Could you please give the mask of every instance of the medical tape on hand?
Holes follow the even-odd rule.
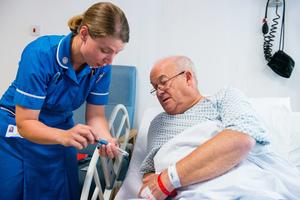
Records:
[[[171,164],[168,168],[168,176],[170,180],[171,183],[175,189],[180,188],[181,186],[180,180],[176,169],[176,164]]]
[[[141,197],[146,199],[147,200],[156,200],[156,198],[152,195],[151,191],[148,186],[144,188],[141,193]]]

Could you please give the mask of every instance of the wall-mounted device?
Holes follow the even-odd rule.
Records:
[[[262,30],[264,37],[264,44],[263,46],[265,59],[268,61],[268,65],[274,72],[283,77],[288,78],[290,77],[294,67],[295,63],[293,59],[287,54],[283,51],[284,47],[285,20],[285,0],[267,0],[265,11],[265,16],[263,22]],[[279,50],[272,55],[272,49],[275,36],[279,24],[278,20],[281,18],[280,38],[279,43]],[[274,7],[275,11],[275,16],[272,20],[271,29],[269,26],[267,18],[268,12],[269,7]],[[279,15],[279,10],[282,9],[282,15]]]
[[[269,5],[269,7],[277,7],[275,6],[281,7],[283,5],[283,1],[281,0],[270,0]]]

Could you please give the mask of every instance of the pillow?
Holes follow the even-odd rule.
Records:
[[[271,143],[271,150],[278,154],[289,161],[293,164],[300,170],[300,116],[300,112],[292,112],[291,105],[289,97],[264,97],[262,98],[249,98],[249,101],[257,113],[258,117],[263,121],[266,127],[269,132]]]
[[[300,124],[299,126],[300,120],[300,112],[292,112],[288,119],[289,119],[289,124],[291,132],[290,133],[290,150],[288,156],[288,160],[295,164],[298,169],[300,170]]]
[[[268,133],[270,137],[271,145],[270,145],[272,150],[276,153],[286,158],[291,150],[291,145],[290,147],[292,130],[290,124],[290,120],[289,120],[291,113],[284,108],[280,106],[275,106],[265,114],[258,113],[262,116],[262,120],[266,126]]]
[[[287,157],[290,150],[290,138],[291,133],[290,126],[288,121],[288,117],[291,113],[291,106],[289,97],[265,97],[263,98],[249,98],[249,101],[252,106],[260,119],[265,125],[269,133],[270,138],[271,142],[271,149],[282,156]]]
[[[283,107],[290,111],[292,111],[291,106],[290,97],[260,97],[258,98],[249,98],[249,102],[253,105],[255,109],[260,110],[267,110],[275,106]]]

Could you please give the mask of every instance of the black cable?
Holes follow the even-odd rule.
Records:
[[[283,50],[284,48],[284,42],[285,26],[285,0],[283,0],[283,11],[282,16],[283,14],[282,18],[282,22],[281,29],[280,34],[281,32],[280,37],[279,46],[279,50]]]
[[[268,61],[270,61],[272,56],[272,49],[273,45],[272,43],[274,40],[275,36],[278,26],[279,22],[277,21],[279,20],[281,16],[278,13],[278,5],[276,5],[276,16],[278,17],[273,18],[273,25],[272,23],[271,28],[269,34],[268,33],[264,34],[264,42],[263,46],[265,58]],[[265,23],[266,25],[266,22]],[[282,32],[282,29],[281,30]]]
[[[273,23],[271,26],[270,32],[269,33],[269,28],[267,22],[267,15],[269,3],[270,0],[268,0],[266,5],[265,12],[265,17],[263,20],[262,33],[263,31],[264,37],[264,42],[263,46],[265,58],[268,62],[271,60],[272,56],[272,51],[273,43],[278,26],[278,20],[279,20],[281,16],[278,14],[278,10],[279,6],[277,3],[276,8],[276,16],[273,20],[272,19]],[[285,0],[283,0],[282,20],[280,32],[279,51],[284,49],[284,44],[285,24]]]

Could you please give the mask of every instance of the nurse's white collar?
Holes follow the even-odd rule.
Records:
[[[61,39],[59,42],[56,53],[56,58],[59,65],[61,67],[65,69],[68,69],[71,65],[72,67],[70,56],[71,56],[71,52],[70,51],[72,33],[69,34]]]
[[[68,69],[68,67],[64,65],[60,62],[59,55],[60,46],[64,38],[62,38],[59,43],[58,46],[56,54],[57,61],[60,66],[65,69]],[[67,57],[63,57],[63,60],[61,61],[66,62],[67,61],[68,63],[68,58]]]

